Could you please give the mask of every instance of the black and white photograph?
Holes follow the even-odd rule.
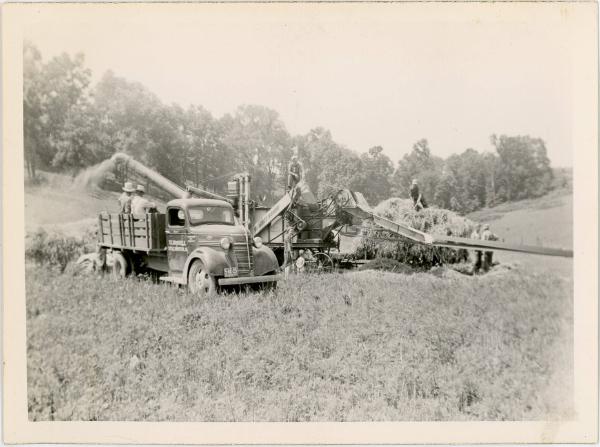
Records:
[[[18,402],[14,417],[36,429],[58,422],[87,422],[101,431],[102,423],[233,423],[295,423],[530,422],[514,432],[496,425],[504,440],[597,441],[597,46],[597,3],[299,3],[85,4],[14,4],[4,8],[4,178],[14,189],[4,188],[5,368],[4,394],[6,400]],[[343,438],[343,423],[329,433],[336,442],[402,440],[401,432],[390,428],[389,438]],[[327,442],[327,437],[308,438],[312,426],[291,425],[299,436],[286,441]],[[96,439],[119,442],[153,442],[134,424],[137,436]],[[8,427],[9,436],[52,443],[53,437],[19,436]],[[423,437],[433,442],[470,439],[465,438]],[[22,392],[6,384],[14,379],[23,385]],[[260,435],[249,442],[275,442]],[[19,291],[23,300],[6,303]],[[7,306],[24,305],[12,315]]]

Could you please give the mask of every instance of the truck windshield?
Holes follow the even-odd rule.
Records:
[[[231,208],[220,206],[198,206],[189,208],[190,221],[191,225],[212,224],[219,224],[234,225],[234,214]]]

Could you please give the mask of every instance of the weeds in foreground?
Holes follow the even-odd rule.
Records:
[[[77,259],[77,257],[86,252],[92,251],[94,247],[93,236],[89,234],[79,237],[67,236],[61,233],[55,232],[50,233],[43,229],[40,229],[27,235],[26,242],[25,258],[41,266],[46,266],[51,269],[55,269],[62,273],[66,268],[69,263]]]
[[[123,281],[56,275],[46,269],[31,266],[27,271],[27,335],[29,416],[33,420],[255,421],[486,420],[524,420],[568,417],[573,369],[571,282],[561,279],[513,271],[481,277],[440,278],[421,272],[409,276],[374,271],[314,276],[292,276],[274,292],[222,295],[200,300],[177,288],[131,279]]]

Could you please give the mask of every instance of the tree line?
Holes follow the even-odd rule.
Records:
[[[192,184],[219,191],[233,174],[246,171],[252,175],[254,192],[267,204],[272,203],[283,193],[288,162],[295,149],[304,166],[306,182],[320,198],[341,187],[361,191],[372,205],[392,196],[407,197],[411,179],[417,178],[428,201],[440,207],[463,213],[503,202],[541,196],[553,188],[553,173],[543,140],[526,136],[492,136],[491,141],[497,153],[482,153],[470,148],[444,159],[433,155],[426,139],[418,140],[409,152],[395,163],[377,145],[360,154],[334,141],[330,131],[319,126],[302,135],[291,135],[276,111],[262,105],[241,105],[233,112],[217,118],[199,104],[183,108],[177,104],[165,104],[142,84],[121,78],[108,70],[94,86],[82,53],[72,56],[64,53],[45,62],[36,46],[27,41],[24,45],[23,77],[24,137],[25,165],[30,179],[35,180],[39,169],[76,174],[80,170],[106,159],[116,152],[126,152],[178,184]]]

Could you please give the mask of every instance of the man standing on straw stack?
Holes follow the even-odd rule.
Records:
[[[413,179],[410,188],[410,195],[413,201],[414,210],[419,211],[424,208],[427,208],[428,206],[424,198],[420,192],[417,179]]]

